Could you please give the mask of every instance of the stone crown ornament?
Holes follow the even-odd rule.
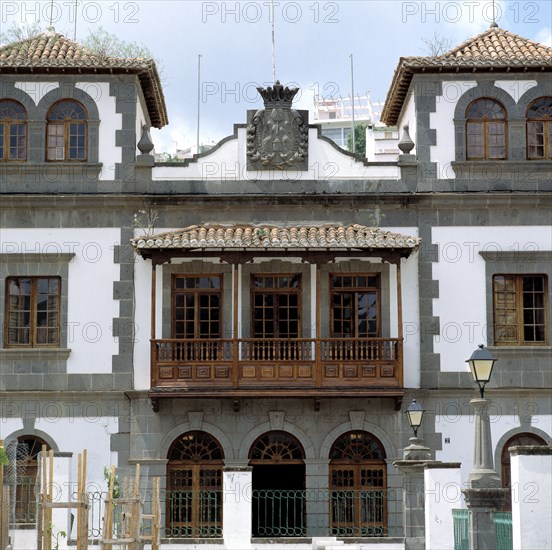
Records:
[[[300,88],[290,88],[281,84],[278,79],[273,85],[266,88],[257,87],[258,92],[262,96],[264,103],[266,109],[281,108],[290,108],[295,96],[298,92]]]

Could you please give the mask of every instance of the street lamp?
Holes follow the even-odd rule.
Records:
[[[484,390],[485,386],[489,381],[491,377],[494,364],[496,359],[489,350],[485,349],[483,345],[481,344],[478,349],[473,352],[470,358],[466,361],[469,365],[472,376],[475,382],[478,384],[480,392],[481,399],[484,399]]]
[[[414,437],[409,438],[409,445],[404,449],[403,454],[404,460],[429,460],[431,457],[430,449],[424,446],[422,440],[417,435],[418,430],[421,426],[425,410],[414,398],[408,406],[405,412],[408,422],[414,433]]]
[[[417,437],[417,432],[421,425],[425,411],[422,406],[413,399],[407,408],[405,412],[410,426],[413,430],[415,439]]]
[[[487,400],[484,397],[484,389],[491,377],[495,360],[491,352],[480,345],[467,361],[473,378],[479,387],[480,397],[470,400],[474,410],[475,438],[473,468],[469,475],[468,486],[463,492],[469,512],[469,549],[476,549],[496,548],[496,535],[492,514],[502,508],[506,490],[501,488],[500,478],[494,469],[493,450]]]

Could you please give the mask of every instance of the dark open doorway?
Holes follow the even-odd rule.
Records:
[[[250,463],[253,467],[252,479],[253,487],[253,507],[252,528],[254,537],[296,537],[305,535],[305,475],[304,452],[299,442],[292,436],[284,432],[270,432],[260,437],[253,445],[250,452]]]

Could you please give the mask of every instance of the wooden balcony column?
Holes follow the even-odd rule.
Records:
[[[398,357],[399,361],[398,370],[398,378],[400,387],[403,387],[403,327],[402,304],[402,295],[401,272],[401,258],[399,255],[396,262],[397,299],[398,336],[399,341],[398,344]]]
[[[321,332],[321,266],[320,262],[316,262],[316,282],[315,297],[316,295],[315,304],[315,336],[316,340],[315,349],[315,381],[316,387],[320,387],[322,378],[322,355]]]
[[[156,339],[156,268],[157,264],[152,257],[152,263],[151,286],[151,339],[154,340]]]
[[[233,306],[232,343],[232,351],[233,355],[232,362],[232,383],[235,389],[237,388],[239,383],[239,335],[239,296],[240,274],[239,264],[233,262],[232,266],[233,284],[232,282],[233,297]]]

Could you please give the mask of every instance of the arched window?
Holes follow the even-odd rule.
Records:
[[[79,103],[73,100],[62,100],[53,105],[50,109],[47,116],[47,161],[85,161],[87,158],[87,114],[85,108]]]
[[[514,446],[529,445],[539,446],[548,444],[541,437],[530,433],[522,433],[513,436],[505,443],[502,449],[501,460],[501,473],[502,487],[509,489],[511,488],[511,460],[509,448]],[[504,505],[504,511],[511,511],[511,493],[509,490],[506,494]]]
[[[15,454],[15,469],[11,471],[8,467],[9,477],[15,481],[15,524],[22,525],[34,526],[36,519],[36,482],[39,469],[38,456],[44,445],[46,450],[50,450],[50,446],[42,439],[33,435],[18,436]]]
[[[285,431],[271,431],[260,436],[251,446],[249,454],[250,463],[253,467],[252,476],[252,486],[253,513],[252,522],[253,536],[264,537],[297,537],[306,535],[305,466],[304,462],[305,454],[303,447],[297,438]]]
[[[387,476],[384,447],[376,437],[364,431],[351,431],[340,436],[334,443],[330,452],[330,511],[331,533],[336,536],[387,536]]]
[[[22,161],[26,160],[27,150],[27,113],[24,107],[16,101],[12,100],[0,100],[0,161]]]
[[[466,129],[467,159],[470,160],[498,160],[507,158],[506,131],[506,112],[504,108],[498,101],[488,98],[483,98],[472,102],[468,107],[466,111]]]
[[[533,101],[530,105],[527,111],[527,158],[531,160],[543,160],[552,159],[552,97],[542,97]]]
[[[170,447],[168,457],[166,512],[166,531],[168,537],[187,538],[220,538],[222,534],[222,475],[224,454],[219,442],[211,435],[202,431],[190,431],[177,438]]]

